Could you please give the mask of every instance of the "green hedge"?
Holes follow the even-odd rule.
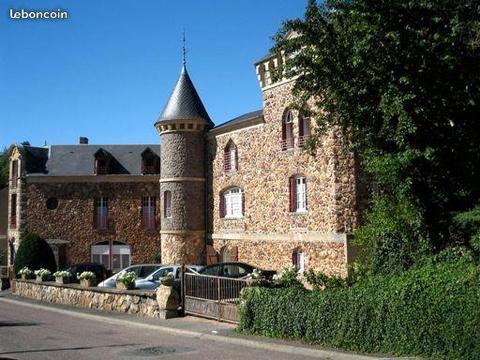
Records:
[[[57,268],[55,258],[52,249],[45,240],[38,235],[33,233],[29,233],[22,236],[20,243],[14,262],[14,273],[17,274],[23,267],[27,267],[33,271],[43,268],[49,269],[52,273],[56,271]]]
[[[268,288],[249,288],[242,297],[240,330],[245,332],[276,337],[293,338],[352,351],[390,353],[401,355],[423,355],[439,358],[480,360],[480,269],[471,263],[454,262],[413,269],[396,276],[374,276],[349,288],[312,291],[295,288],[274,289]]]

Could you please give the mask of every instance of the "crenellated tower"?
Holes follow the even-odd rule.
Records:
[[[205,219],[205,181],[206,177],[205,160],[205,133],[214,126],[191,80],[184,63],[178,80],[172,93],[155,126],[161,136],[161,170],[160,178],[161,216],[161,261],[165,264],[198,264],[205,263],[206,230]]]

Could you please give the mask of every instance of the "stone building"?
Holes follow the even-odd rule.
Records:
[[[263,108],[214,127],[184,65],[172,94],[155,125],[160,136],[162,149],[157,145],[92,145],[52,146],[45,148],[18,146],[11,152],[11,177],[16,185],[9,189],[9,237],[18,244],[20,231],[34,231],[46,238],[55,250],[58,264],[92,260],[115,270],[129,263],[161,261],[165,263],[211,263],[219,261],[243,261],[265,269],[279,270],[292,264],[301,270],[312,268],[331,274],[345,275],[351,252],[348,235],[357,225],[357,176],[354,156],[346,150],[346,139],[339,130],[331,131],[319,140],[315,155],[304,149],[315,128],[315,122],[309,118],[308,104],[300,111],[293,109],[292,89],[295,79],[275,78],[270,74],[282,59],[271,54],[254,64],[263,96]],[[146,219],[145,214],[154,217],[154,223]]]

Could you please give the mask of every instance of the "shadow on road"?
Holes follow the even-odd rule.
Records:
[[[136,346],[141,344],[112,344],[110,345],[87,346],[72,347],[64,348],[37,349],[29,350],[9,351],[0,353],[0,355],[21,354],[32,353],[53,352],[70,351],[85,350],[101,348],[108,348],[121,347]],[[0,359],[1,360],[1,356]]]

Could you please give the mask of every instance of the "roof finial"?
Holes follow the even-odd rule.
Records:
[[[182,49],[183,59],[183,65],[186,65],[186,42],[185,29],[183,32],[183,45]]]

